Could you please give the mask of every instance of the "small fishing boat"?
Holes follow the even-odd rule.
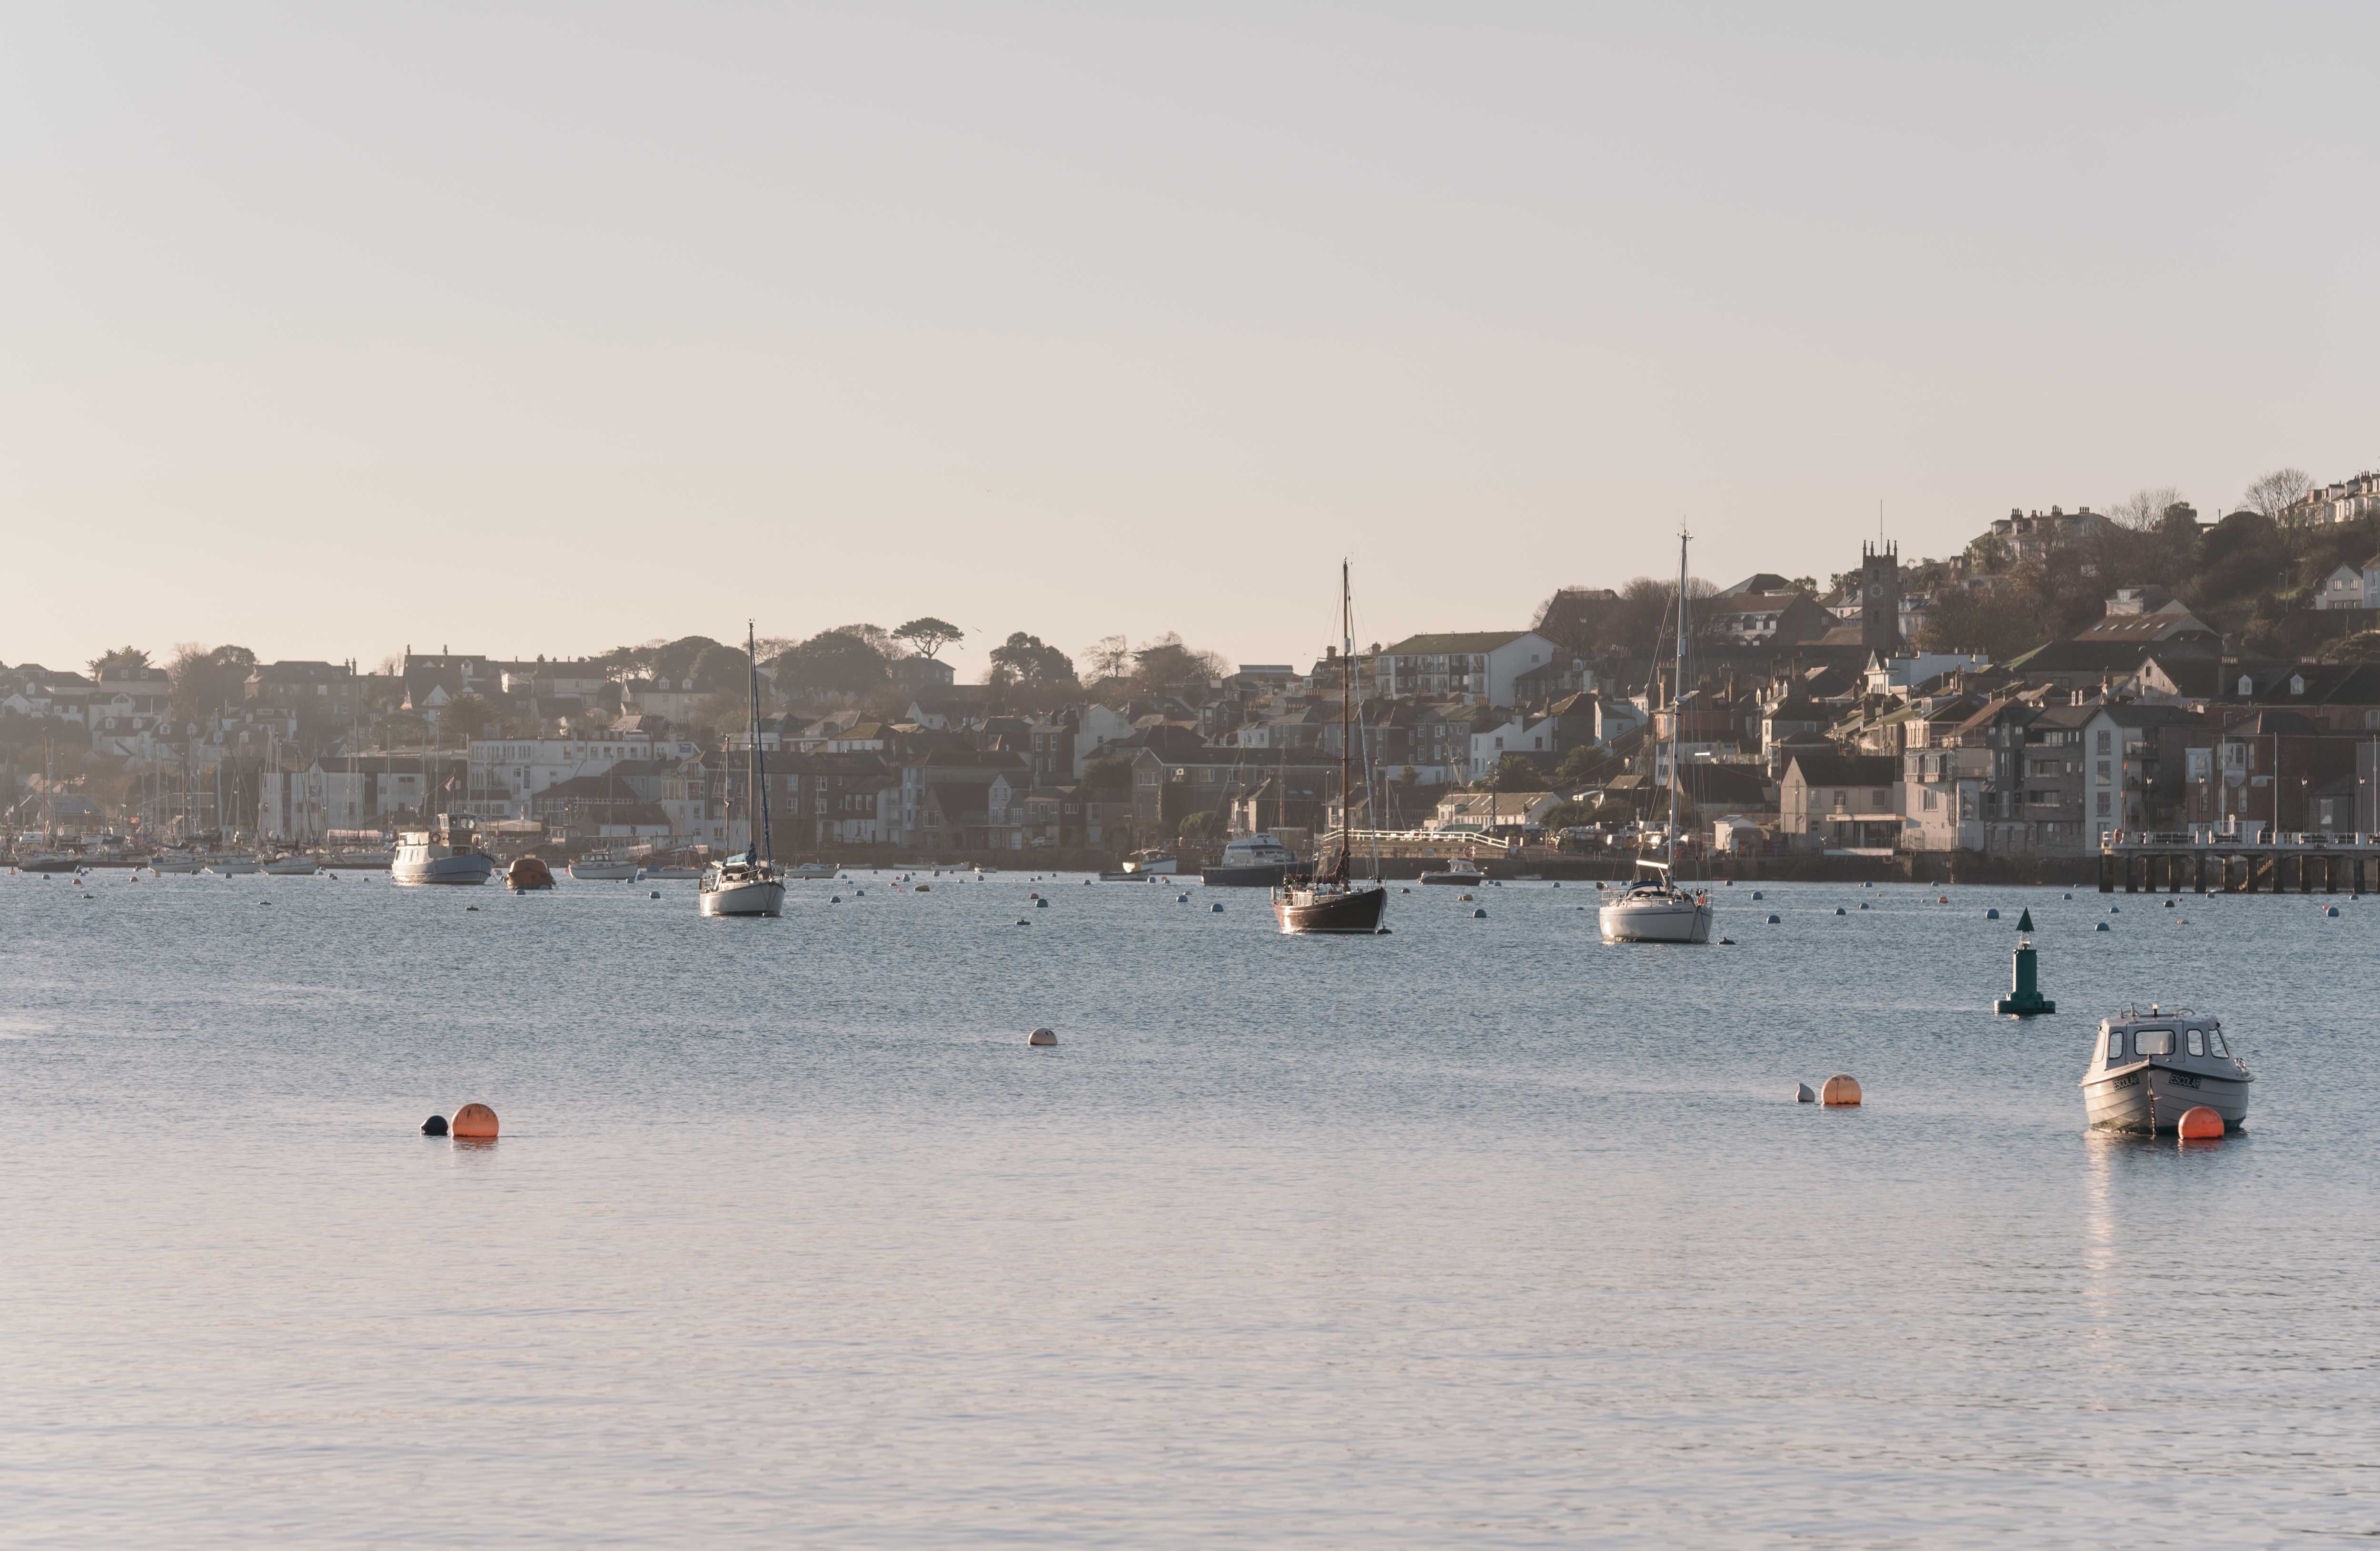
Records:
[[[1311,877],[1289,876],[1270,894],[1280,931],[1286,935],[1371,935],[1380,933],[1387,891],[1378,878],[1378,863],[1375,855],[1373,878],[1359,880],[1352,876],[1351,842],[1353,828],[1352,757],[1357,739],[1354,730],[1357,693],[1352,672],[1355,654],[1352,619],[1352,592],[1347,565],[1342,562],[1342,721],[1336,855],[1330,867]]]
[[[275,876],[310,876],[319,871],[319,864],[312,857],[302,853],[284,853],[263,862],[261,869],[265,874]]]
[[[1419,878],[1419,882],[1427,885],[1445,885],[1466,886],[1484,884],[1486,877],[1475,862],[1466,859],[1459,859],[1448,864],[1443,870],[1424,871]]]
[[[253,854],[228,852],[212,854],[206,858],[203,870],[208,873],[222,876],[239,876],[259,873],[263,866]]]
[[[191,847],[169,847],[152,854],[147,865],[154,873],[185,875],[200,873],[204,865],[204,858]]]
[[[1176,875],[1179,869],[1178,856],[1171,852],[1154,849],[1135,851],[1127,857],[1122,870],[1128,874],[1141,874],[1153,877]]]
[[[2228,1132],[2243,1127],[2252,1077],[2245,1064],[2230,1052],[2219,1021],[2184,1009],[2166,1010],[2155,1002],[2146,1015],[2131,1008],[2099,1024],[2090,1064],[2081,1081],[2089,1123],[2095,1128],[2151,1133],[2174,1132],[2187,1110],[2203,1106],[2216,1110]]]
[[[589,852],[569,865],[568,872],[577,880],[635,880],[640,870],[638,863],[625,855],[608,850]]]
[[[786,873],[787,878],[797,880],[832,880],[838,877],[838,868],[832,864],[813,861],[798,864]]]

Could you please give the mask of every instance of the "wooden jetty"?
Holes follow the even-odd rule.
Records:
[[[2112,833],[2103,842],[2098,861],[2097,885],[2101,893],[2312,893],[2362,892],[2380,888],[2380,835],[2312,832],[2242,837],[2215,830],[2176,833]]]

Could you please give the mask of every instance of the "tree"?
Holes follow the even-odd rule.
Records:
[[[1589,804],[1571,802],[1557,805],[1546,812],[1540,821],[1548,832],[1558,833],[1564,829],[1587,826],[1595,822],[1595,810]]]
[[[176,721],[189,725],[212,715],[225,704],[244,697],[244,684],[256,663],[256,654],[243,647],[226,645],[210,648],[199,642],[177,644],[174,661],[168,666],[171,715]]]
[[[677,640],[653,645],[647,648],[650,674],[669,687],[674,688],[695,675],[696,665],[705,653],[721,648],[721,643],[704,636],[690,636]]]
[[[1186,648],[1178,634],[1170,632],[1143,645],[1133,653],[1132,683],[1136,690],[1152,696],[1186,695],[1205,690],[1212,680],[1228,673],[1228,664],[1215,652]]]
[[[906,644],[918,656],[932,660],[939,650],[964,638],[964,632],[954,625],[933,616],[922,616],[908,622],[890,633],[892,638]]]
[[[1502,756],[1489,774],[1475,784],[1473,790],[1484,792],[1543,792],[1548,790],[1548,774],[1519,752],[1508,752]]]
[[[152,665],[149,654],[145,650],[128,646],[104,652],[86,664],[94,678],[102,678],[127,672],[144,670]]]
[[[742,648],[713,643],[705,647],[687,665],[684,677],[692,679],[694,689],[698,692],[731,692],[739,697],[747,693],[750,663]]]
[[[1076,691],[1079,687],[1072,660],[1062,651],[1024,632],[1014,632],[1000,646],[992,648],[985,682],[1009,697],[1031,702],[1050,702]]]
[[[1101,638],[1085,649],[1083,656],[1085,664],[1094,680],[1121,678],[1129,671],[1133,657],[1124,636],[1115,635]]]
[[[1584,784],[1602,774],[1614,761],[1608,750],[1595,745],[1582,745],[1570,750],[1563,757],[1556,772],[1556,782],[1565,786]]]
[[[1178,832],[1179,839],[1186,842],[1196,843],[1224,839],[1228,834],[1228,823],[1220,813],[1208,809],[1200,809],[1184,816],[1181,821]]]
[[[481,737],[496,721],[496,709],[486,700],[476,694],[467,693],[458,697],[443,709],[440,718],[441,734],[454,733],[466,742]]]
[[[2294,467],[2284,467],[2266,474],[2251,483],[2241,496],[2241,506],[2278,524],[2285,524],[2285,517],[2313,488],[2313,481],[2303,470]]]
[[[1917,643],[1925,651],[1953,654],[1981,653],[1993,661],[2004,661],[2040,644],[2047,633],[2033,606],[2014,586],[1990,589],[1956,588],[1947,589],[1936,597]]]
[[[849,636],[868,645],[881,657],[889,660],[906,655],[905,646],[894,639],[892,633],[876,624],[863,623],[835,626],[830,633]]]
[[[843,630],[831,630],[818,635],[780,657],[772,666],[772,674],[781,690],[863,695],[888,683],[889,672],[885,657],[865,639]]]

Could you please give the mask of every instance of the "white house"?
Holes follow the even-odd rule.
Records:
[[[2322,579],[2313,607],[2325,611],[2366,608],[2367,568],[2339,565]]]
[[[468,810],[483,818],[525,818],[530,817],[530,799],[552,785],[581,776],[601,775],[620,762],[684,759],[698,753],[695,744],[679,738],[656,741],[648,732],[613,729],[582,738],[476,740],[470,745]]]
[[[1476,781],[1492,773],[1506,753],[1519,752],[1548,756],[1554,750],[1556,725],[1550,718],[1516,715],[1505,723],[1471,733],[1467,779]]]
[[[1552,641],[1529,630],[1429,634],[1412,636],[1381,649],[1375,665],[1376,679],[1389,695],[1451,695],[1469,697],[1494,705],[1510,705],[1519,701],[1517,680],[1524,673],[1555,660],[1560,652]]]

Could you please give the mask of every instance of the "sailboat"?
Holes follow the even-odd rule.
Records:
[[[42,850],[17,854],[15,864],[18,869],[28,873],[64,874],[77,872],[80,866],[79,858],[59,846],[56,833],[53,739],[45,730],[44,738],[43,806],[44,819]]]
[[[1674,877],[1680,806],[1682,699],[1687,631],[1687,535],[1682,531],[1677,602],[1676,652],[1670,688],[1669,818],[1665,838],[1665,859],[1658,862],[1639,857],[1636,878],[1628,889],[1598,912],[1602,937],[1609,942],[1709,943],[1713,908],[1706,892],[1690,892],[1679,887]]]
[[[1338,851],[1330,867],[1313,876],[1289,876],[1270,893],[1280,929],[1284,934],[1378,934],[1387,894],[1377,878],[1360,882],[1350,876],[1352,824],[1352,757],[1354,748],[1356,691],[1353,676],[1354,654],[1351,588],[1347,564],[1342,561],[1342,736]]]
[[[752,659],[757,647],[751,622],[747,619],[747,800],[750,833],[745,852],[712,863],[698,883],[698,908],[702,916],[779,916],[786,890],[782,873],[773,861],[759,725],[757,662]]]

